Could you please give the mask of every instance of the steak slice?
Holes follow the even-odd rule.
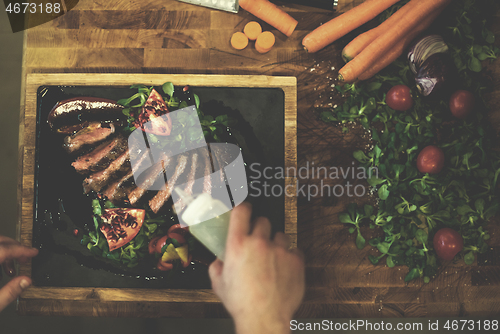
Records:
[[[148,156],[148,152],[143,152],[142,155],[136,163],[136,165],[129,170],[127,174],[112,183],[104,190],[103,195],[107,197],[111,201],[115,203],[127,197],[127,195],[136,187],[130,182],[133,178],[134,173],[133,170],[139,168],[142,163]],[[131,184],[127,187],[125,185],[129,183]]]
[[[191,195],[193,192],[193,188],[196,178],[197,163],[198,157],[198,153],[194,153],[192,156],[191,161],[191,166],[185,188],[183,190],[186,195]],[[174,205],[178,213],[179,212],[183,210],[186,204],[182,200],[182,198],[179,198]],[[179,207],[178,209],[176,208]]]
[[[92,145],[104,140],[115,132],[115,127],[113,123],[92,122],[86,127],[80,130],[74,134],[69,136],[65,137],[63,146],[65,150],[69,153],[74,153],[78,151],[84,147]]]
[[[121,173],[125,172],[130,169],[130,162],[129,155],[127,151],[125,151],[115,160],[111,162],[107,168],[98,172],[92,174],[83,181],[84,192],[88,193],[92,190],[97,192],[101,190],[105,185],[117,175]]]
[[[212,182],[211,177],[212,171],[212,167],[210,158],[208,154],[204,155],[204,164],[205,164],[203,180],[203,188],[202,192],[204,193],[211,194],[212,190]]]
[[[228,163],[223,163],[227,160],[225,158],[227,154],[227,153],[217,145],[210,145],[210,148],[212,160],[215,172],[219,174],[220,180],[221,183],[225,183],[225,179],[224,168],[227,164]]]
[[[149,201],[149,205],[152,211],[156,213],[162,208],[165,203],[170,197],[173,189],[177,180],[181,174],[183,174],[187,164],[188,158],[186,155],[181,155],[178,160],[173,176],[165,183],[166,190],[161,190]]]
[[[125,199],[128,195],[135,187],[135,186],[131,184],[127,186],[125,184],[129,183],[132,179],[133,174],[132,170],[123,177],[113,182],[104,190],[103,195],[107,197],[111,202],[116,203]]]
[[[120,135],[103,143],[90,152],[83,155],[76,159],[72,164],[76,171],[81,174],[86,174],[99,171],[105,169],[127,149],[127,141],[124,137]]]
[[[164,153],[159,160],[151,167],[143,173],[147,173],[146,177],[139,183],[135,189],[128,194],[128,198],[131,204],[135,205],[152,185],[153,185],[160,176],[164,175],[164,171],[168,166],[171,162],[173,160]],[[138,182],[137,178],[135,182]]]

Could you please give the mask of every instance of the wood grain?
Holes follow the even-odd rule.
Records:
[[[127,80],[137,74],[148,73],[146,82],[162,81],[173,74],[211,74],[203,80],[205,84],[215,83],[218,79],[215,75],[253,75],[257,86],[271,82],[272,78],[262,83],[257,75],[296,77],[296,102],[297,109],[295,129],[287,127],[286,135],[297,144],[296,165],[310,170],[313,162],[318,166],[348,167],[353,164],[352,151],[365,147],[367,135],[360,127],[350,126],[348,134],[343,134],[339,128],[320,122],[315,107],[331,107],[343,101],[335,88],[338,69],[344,64],[339,53],[354,35],[347,36],[315,54],[307,54],[301,47],[302,36],[338,14],[305,6],[289,5],[282,7],[300,21],[296,30],[289,39],[258,19],[264,29],[272,31],[276,37],[276,46],[267,54],[258,54],[251,43],[242,51],[233,51],[228,42],[231,35],[255,17],[242,10],[237,15],[171,0],[81,0],[69,15],[25,31],[24,68],[26,75],[39,73],[41,78],[55,79],[59,73],[118,73],[120,80]],[[406,285],[403,281],[408,268],[389,268],[383,263],[373,266],[367,256],[378,251],[368,246],[360,252],[355,246],[353,236],[338,220],[338,215],[351,201],[361,204],[371,199],[342,196],[307,197],[299,194],[289,205],[298,207],[296,215],[287,207],[287,233],[295,236],[298,247],[305,253],[306,263],[307,295],[296,316],[307,318],[343,318],[487,316],[500,314],[500,228],[497,221],[489,226],[491,251],[479,257],[473,265],[445,263],[441,266],[438,276],[428,284],[418,280]],[[55,314],[59,315],[114,316],[228,317],[223,306],[217,302],[190,303],[105,301],[99,300],[50,301],[39,299],[23,299],[18,303],[21,314]],[[493,80],[493,90],[485,95],[491,107],[489,117],[496,130],[500,130],[500,66],[498,61],[486,64]],[[26,222],[32,219],[32,194],[19,188],[20,220]],[[20,168],[31,170],[33,151],[20,145]],[[285,179],[286,185],[313,186],[322,184],[319,178]],[[339,0],[339,13],[363,2],[363,0]],[[21,223],[23,244],[31,243],[31,230]],[[33,130],[28,128],[20,136],[20,143],[32,139]],[[492,30],[500,34],[500,16],[497,12]],[[323,180],[331,186],[345,184],[345,180]],[[20,186],[31,187],[33,180],[27,175]],[[31,121],[28,109],[21,109],[21,118]],[[28,108],[34,101],[29,95],[21,103]],[[113,83],[106,75],[99,79],[99,84]],[[363,236],[369,237],[373,231],[363,227]],[[24,83],[22,95],[28,91],[29,83]],[[31,266],[25,266],[23,271],[28,274]],[[90,78],[87,84],[96,84]]]

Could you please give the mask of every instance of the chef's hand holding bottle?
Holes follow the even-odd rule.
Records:
[[[297,248],[289,249],[289,241],[286,235],[279,232],[271,239],[271,225],[268,219],[261,217],[256,220],[251,230],[251,205],[245,202],[232,209],[229,226],[224,261],[217,259],[208,267],[213,289],[233,318],[237,334],[255,333],[266,334],[290,333],[290,321],[302,300],[305,288],[305,277],[304,262],[302,254]]]

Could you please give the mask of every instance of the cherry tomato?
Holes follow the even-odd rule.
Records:
[[[388,92],[386,96],[386,102],[389,107],[395,110],[401,111],[405,111],[411,108],[413,104],[413,100],[411,96],[410,88],[404,85],[396,85],[391,88]]]
[[[462,250],[464,245],[462,236],[456,231],[450,228],[442,228],[436,232],[433,241],[434,248],[436,252],[438,257],[444,260],[451,260]]]
[[[433,145],[430,145],[421,150],[417,158],[417,169],[422,173],[436,174],[440,172],[444,166],[445,159],[443,151],[439,148]]]
[[[155,253],[156,245],[158,241],[161,238],[158,236],[155,237],[150,240],[150,241],[148,246],[149,254],[153,254]]]
[[[156,244],[155,249],[156,253],[161,254],[161,250],[166,243],[166,240],[170,237],[167,235],[164,236],[159,238],[159,239]]]
[[[185,244],[186,241],[185,240],[184,236],[178,233],[172,232],[173,233],[168,233],[168,237],[176,240],[180,245]]]
[[[157,268],[162,271],[167,271],[172,269],[173,267],[173,263],[167,262],[162,262],[160,258],[157,264]]]
[[[172,232],[180,234],[184,236],[188,231],[189,226],[183,227],[179,224],[173,224],[168,230],[167,234],[174,233]]]
[[[452,114],[459,119],[463,119],[467,117],[472,111],[474,107],[475,100],[474,96],[471,92],[464,90],[457,90],[450,98],[449,103],[449,107]]]

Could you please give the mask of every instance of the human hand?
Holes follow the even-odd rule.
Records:
[[[38,254],[38,249],[23,246],[18,242],[10,238],[6,237],[0,235],[0,264],[3,268],[4,272],[9,276],[15,276],[16,274],[14,264],[14,260],[24,263]],[[20,276],[12,279],[3,287],[0,290],[0,312],[18,297],[31,283],[31,279],[26,276]],[[0,270],[0,279],[1,277],[1,268]]]
[[[224,262],[217,259],[209,266],[209,274],[212,281],[212,287],[234,319],[237,333],[241,334],[246,333],[290,333],[289,322],[302,300],[305,289],[305,275],[303,256],[298,249],[289,250],[289,241],[287,236],[279,231],[271,241],[271,226],[268,219],[261,217],[256,220],[253,229],[250,234],[251,204],[244,202],[232,210],[229,227]]]

